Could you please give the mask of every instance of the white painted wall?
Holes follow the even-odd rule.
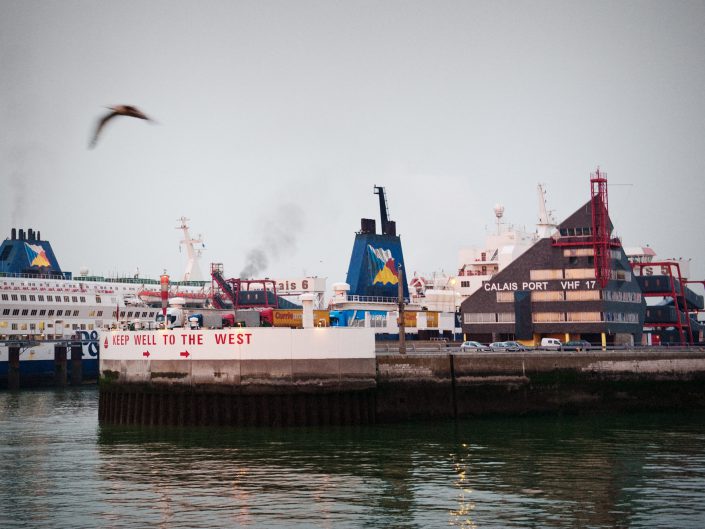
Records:
[[[375,358],[374,330],[369,328],[327,328],[304,329],[272,328],[248,328],[213,330],[207,329],[198,330],[182,329],[150,331],[100,331],[100,356],[101,360],[245,360]]]

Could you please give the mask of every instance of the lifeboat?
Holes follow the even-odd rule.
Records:
[[[194,292],[171,290],[168,297],[170,302],[174,298],[182,298],[186,305],[195,306],[205,306],[211,303],[209,301],[210,296],[204,292]],[[157,290],[142,289],[136,294],[142,301],[148,304],[161,304],[161,292]]]

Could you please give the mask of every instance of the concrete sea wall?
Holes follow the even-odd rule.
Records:
[[[243,329],[195,331],[186,330],[133,333],[112,332],[101,335],[99,419],[106,424],[264,426],[362,424],[419,419],[448,419],[494,414],[568,413],[705,408],[705,351],[701,349],[672,349],[571,352],[533,351],[517,353],[461,353],[442,350],[404,354],[375,352],[374,338],[369,329],[327,329]]]
[[[374,422],[376,375],[373,333],[368,329],[255,329],[157,331],[142,333],[113,332],[102,335],[99,419],[108,424],[269,426],[302,425],[361,424]]]
[[[378,354],[377,367],[376,413],[378,421],[395,421],[419,418],[447,418],[476,416],[490,414],[509,414],[643,410],[659,410],[679,408],[705,408],[705,353],[701,350],[643,350],[639,351],[612,351],[570,352],[532,351],[526,353]]]

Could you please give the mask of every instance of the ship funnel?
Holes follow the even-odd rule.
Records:
[[[361,229],[360,233],[367,234],[375,234],[376,230],[376,223],[374,219],[367,219],[363,218],[361,221]]]
[[[37,241],[41,241],[41,238],[40,233],[38,230],[36,233],[36,239]]]
[[[17,236],[17,232],[16,228],[12,228],[11,231],[11,240],[16,240]]]
[[[396,225],[395,221],[387,221],[386,228],[384,232],[384,234],[394,236],[396,236]]]
[[[34,233],[33,229],[29,228],[28,231],[28,240],[30,241],[34,241]]]
[[[19,240],[25,241],[25,233],[23,229],[20,229],[19,232]]]

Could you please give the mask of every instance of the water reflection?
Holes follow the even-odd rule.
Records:
[[[167,521],[175,509],[203,508],[228,517],[228,523],[246,524],[268,520],[264,525],[289,525],[313,519],[321,527],[377,525],[381,519],[391,526],[424,527],[440,524],[459,526],[525,526],[564,527],[569,525],[612,527],[631,523],[643,507],[649,479],[663,479],[670,473],[678,476],[679,487],[658,490],[665,500],[695,494],[704,499],[702,491],[705,475],[703,414],[670,420],[667,416],[495,419],[459,423],[416,424],[359,428],[256,430],[150,430],[100,427],[99,440],[102,478],[161,498],[159,518]],[[668,514],[680,516],[675,503]],[[684,517],[697,513],[698,506]],[[128,501],[127,495],[115,501]]]
[[[705,514],[705,413],[572,417],[492,418],[455,423],[422,423],[351,428],[241,429],[147,429],[98,426],[96,389],[0,393],[0,519],[2,527],[99,527],[134,529],[149,526],[169,528],[252,527],[582,527],[701,527]]]

